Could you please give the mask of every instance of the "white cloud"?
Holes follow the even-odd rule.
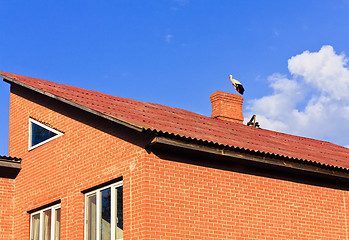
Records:
[[[288,60],[288,68],[292,76],[291,78],[276,73],[268,78],[269,85],[273,90],[273,94],[247,102],[247,107],[246,120],[253,114],[257,114],[257,119],[263,129],[264,128],[334,142],[343,146],[349,144],[349,137],[346,136],[349,131],[349,70],[346,65],[347,59],[344,54],[336,54],[331,46],[324,46],[317,52],[312,52],[306,51]]]
[[[274,37],[278,37],[280,34],[278,33],[280,32],[274,29],[273,31]]]
[[[302,76],[306,82],[318,90],[322,93],[338,100],[345,98],[349,101],[348,89],[349,91],[349,72],[346,66],[347,60],[343,54],[339,55],[336,54],[331,46],[323,46],[319,52],[311,53],[306,51],[301,54],[291,58],[288,62],[289,71],[296,76]]]
[[[165,37],[165,41],[168,43],[172,43],[171,42],[173,38],[173,35],[169,34],[168,33]]]

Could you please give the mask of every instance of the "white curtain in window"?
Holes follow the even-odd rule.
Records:
[[[51,240],[51,209],[44,211],[44,221],[43,236],[43,240]]]
[[[55,237],[54,235],[55,240],[60,240],[60,233],[61,217],[61,209],[59,208],[60,209],[56,209],[55,212]]]
[[[40,213],[33,215],[32,216],[32,221],[31,236],[31,240],[39,240],[40,223]]]
[[[96,240],[96,195],[92,195],[88,197],[87,204],[87,239],[90,240]]]

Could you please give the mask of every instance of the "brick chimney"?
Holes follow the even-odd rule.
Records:
[[[210,97],[210,98],[212,105],[212,112],[211,117],[220,119],[239,123],[243,123],[244,118],[243,117],[242,107],[243,103],[243,98],[239,95],[218,91],[213,93]]]

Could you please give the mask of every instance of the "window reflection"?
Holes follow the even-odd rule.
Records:
[[[102,201],[101,208],[102,213],[101,214],[101,240],[110,240],[111,214],[111,190],[109,187],[108,189],[102,190],[101,193]]]
[[[34,146],[48,139],[57,135],[57,134],[32,122],[31,131],[32,136],[31,139],[31,146]]]
[[[94,240],[98,238],[100,240],[118,240],[123,239],[123,190],[122,183],[119,182],[93,191],[85,197],[86,205],[86,221],[85,219],[86,226],[85,228],[86,240]]]
[[[117,199],[116,204],[116,208],[115,208],[117,212],[116,217],[116,239],[122,239],[123,237],[123,188],[122,186],[117,188],[116,187],[116,192],[117,196],[116,197]]]

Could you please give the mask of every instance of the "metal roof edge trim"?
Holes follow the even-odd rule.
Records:
[[[314,164],[323,167],[331,168],[337,170],[348,172],[349,172],[349,168],[341,167],[340,166],[324,164],[319,162],[309,160],[305,159],[292,157],[285,155],[276,154],[271,152],[267,152],[251,149],[243,148],[231,145],[221,144],[219,143],[206,140],[188,137],[182,135],[166,132],[164,132],[160,130],[148,128],[144,130],[148,130],[173,137],[178,137],[176,138],[184,139],[195,142],[200,143],[200,142],[204,144],[220,146],[221,147],[226,147],[230,149],[234,149],[241,150],[252,153],[262,154],[267,156],[271,156],[281,158],[303,162],[309,164]]]
[[[76,103],[69,100],[50,93],[32,86],[28,84],[23,83],[19,81],[0,74],[0,78],[1,76],[3,78],[5,82],[19,85],[26,88],[44,95],[60,101],[70,105],[93,114],[104,118],[109,120],[127,127],[137,131],[142,132],[144,128],[131,123],[127,122],[121,120],[100,112],[87,107]]]

